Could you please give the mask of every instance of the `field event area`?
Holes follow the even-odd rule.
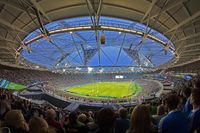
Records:
[[[99,82],[88,84],[76,86],[71,87],[67,89],[66,90],[67,93],[69,93],[73,95],[84,97],[99,98],[120,98],[131,97],[138,94],[142,89],[142,87],[138,85],[138,84],[131,81],[127,82]]]

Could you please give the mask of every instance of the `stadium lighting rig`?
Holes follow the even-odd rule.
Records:
[[[102,68],[100,68],[99,72],[102,73],[104,72],[104,69]]]
[[[93,68],[92,67],[88,67],[88,73],[92,72],[93,70]]]
[[[80,67],[76,67],[75,70],[80,71],[82,69]]]
[[[39,66],[35,66],[36,69],[41,68]]]

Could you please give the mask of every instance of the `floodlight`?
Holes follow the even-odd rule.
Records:
[[[88,72],[90,72],[94,69],[92,67],[88,67]]]

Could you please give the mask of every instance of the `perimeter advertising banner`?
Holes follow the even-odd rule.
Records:
[[[14,90],[18,91],[16,90],[21,90],[27,88],[26,86],[14,83],[4,79],[0,79],[0,88]]]

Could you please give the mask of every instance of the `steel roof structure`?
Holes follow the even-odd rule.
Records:
[[[141,41],[151,36],[149,28],[157,31],[167,37],[168,41],[162,44],[173,51],[176,59],[170,60],[167,64],[163,64],[162,68],[177,66],[189,63],[193,60],[198,60],[200,55],[200,38],[199,40],[200,32],[200,13],[199,0],[122,0],[57,0],[55,3],[55,0],[0,0],[0,57],[1,63],[11,65],[17,67],[24,64],[17,63],[21,54],[21,49],[28,49],[25,39],[29,34],[38,29],[39,29],[42,36],[48,40],[54,30],[46,27],[50,23],[60,20],[88,16],[92,25],[86,30],[93,30],[95,37],[99,40],[101,36],[100,35],[102,30],[113,30],[110,28],[119,28],[118,31],[124,32],[119,27],[106,25],[100,26],[100,21],[102,16],[124,19],[144,24],[146,31],[143,31],[141,35]],[[100,58],[100,45],[97,40],[97,50],[98,58]],[[160,39],[156,40],[154,35],[154,41],[163,41]],[[29,63],[30,65],[23,67],[29,67],[35,64]],[[75,26],[72,28],[81,28],[81,26]],[[73,31],[68,29],[70,33]],[[80,32],[80,29],[75,30]],[[141,32],[134,32],[139,34]],[[129,28],[125,30],[131,30]]]

